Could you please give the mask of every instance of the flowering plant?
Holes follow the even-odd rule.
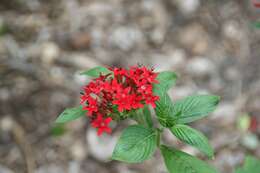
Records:
[[[122,134],[117,143],[113,152],[112,159],[129,163],[140,163],[152,157],[157,147],[159,148],[163,156],[165,164],[170,173],[216,173],[217,171],[211,166],[195,157],[171,147],[162,144],[161,139],[161,135],[166,128],[181,141],[199,149],[199,150],[210,158],[212,158],[214,152],[207,139],[202,133],[190,127],[186,124],[202,118],[207,115],[215,109],[219,101],[219,97],[212,95],[193,95],[173,103],[170,98],[167,92],[175,83],[177,76],[174,72],[166,71],[158,73],[144,66],[134,66],[129,69],[97,67],[82,73],[83,75],[87,75],[94,78],[89,84],[82,88],[80,106],[76,108],[66,109],[56,120],[57,123],[65,123],[86,115],[89,119],[92,127],[97,128],[97,135],[101,135],[104,133],[111,133],[110,121],[114,121],[118,122],[128,118],[135,120],[138,124],[130,126],[123,130]],[[159,122],[155,124],[150,112],[151,108],[155,110],[155,119]]]

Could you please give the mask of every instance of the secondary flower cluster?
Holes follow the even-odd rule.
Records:
[[[155,103],[160,97],[153,95],[153,84],[158,82],[156,79],[157,73],[153,72],[153,69],[148,69],[145,67],[139,67],[133,66],[129,70],[122,68],[110,68],[111,73],[104,75],[100,74],[99,78],[96,78],[83,88],[83,91],[81,97],[81,105],[83,105],[83,109],[88,111],[87,114],[91,120],[91,124],[93,127],[98,129],[98,135],[100,135],[104,132],[111,133],[111,129],[109,126],[109,124],[112,120],[111,116],[122,113],[124,114],[136,109],[143,108],[145,104],[148,104],[155,108]]]

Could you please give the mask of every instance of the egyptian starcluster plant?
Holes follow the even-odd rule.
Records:
[[[195,157],[177,149],[173,146],[166,146],[161,139],[161,134],[166,130],[170,130],[171,133],[181,141],[196,148],[210,158],[213,158],[214,152],[206,137],[200,132],[187,125],[187,123],[193,122],[206,116],[215,109],[219,101],[219,97],[212,95],[193,95],[177,101],[173,102],[167,93],[170,88],[175,84],[177,77],[175,73],[170,71],[156,72],[152,68],[148,68],[144,66],[133,66],[128,69],[120,68],[113,68],[97,67],[82,73],[93,78],[87,85],[82,88],[79,107],[67,109],[57,118],[56,123],[65,123],[83,116],[88,118],[92,127],[97,129],[98,137],[104,133],[111,133],[112,130],[110,125],[111,121],[119,122],[125,119],[132,119],[136,121],[137,125],[131,125],[124,129],[115,147],[111,159],[129,163],[139,163],[149,159],[152,157],[157,148],[160,150],[167,168],[170,173],[216,173],[217,171],[211,166],[205,162]],[[152,119],[152,108],[155,115]]]

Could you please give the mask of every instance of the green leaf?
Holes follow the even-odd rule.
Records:
[[[175,120],[176,122],[178,116],[172,116],[173,114],[173,104],[169,95],[165,92],[162,96],[161,94],[159,101],[156,102],[156,106],[155,110],[157,117],[158,120],[162,126],[167,127],[171,127],[175,124]]]
[[[207,139],[202,133],[188,126],[180,124],[179,124],[177,125],[176,125],[171,128],[170,129],[173,134],[180,140],[184,142],[197,148],[211,158],[213,157],[214,152]]]
[[[245,131],[243,132],[247,131],[250,126],[250,121],[251,121],[250,117],[246,112],[245,114],[239,117],[237,121],[237,127],[243,131]]]
[[[63,111],[56,120],[55,122],[58,123],[66,123],[81,117],[85,115],[87,111],[83,110],[82,111],[82,106],[74,108],[68,108]]]
[[[177,115],[179,116],[177,122],[178,123],[187,123],[192,122],[196,120],[200,119],[206,116],[211,112],[214,111],[219,102],[220,98],[219,96],[209,95],[193,95],[195,96],[190,96],[178,101],[174,104],[173,109],[172,116],[176,116]]]
[[[92,77],[98,77],[101,75],[99,74],[105,75],[110,73],[112,72],[108,69],[104,67],[100,66],[93,68],[84,72],[80,73],[82,75],[86,75]]]
[[[51,133],[52,136],[57,137],[64,135],[66,131],[66,129],[64,125],[65,124],[55,124],[51,129],[50,133]]]
[[[150,158],[153,154],[155,152],[156,146],[156,131],[152,129],[148,128],[143,127],[145,126],[139,125],[132,125],[125,129],[122,134],[113,152],[113,154],[112,159],[129,163],[139,163]]]
[[[146,105],[145,107],[144,105],[143,112],[145,120],[146,123],[148,127],[152,128],[153,127],[153,123],[151,113],[148,106]]]
[[[260,22],[256,22],[252,23],[252,26],[258,29],[260,29]]]
[[[150,111],[148,106],[146,105],[145,104],[144,108],[139,109],[132,113],[133,119],[141,125],[145,125],[144,126],[149,128],[153,127],[153,123]]]
[[[163,93],[168,91],[175,83],[177,79],[177,75],[173,72],[167,71],[163,71],[165,72],[160,72],[157,77],[156,79],[160,82],[158,84],[154,84],[153,89],[153,91],[157,94],[161,96],[162,94],[163,96]]]
[[[205,162],[190,155],[181,151],[162,145],[160,148],[164,159],[165,164],[169,172],[170,173],[217,173],[216,169],[209,165]]]
[[[248,156],[245,161],[244,166],[241,168],[236,169],[235,173],[259,173],[260,167],[260,160],[257,159],[251,156]]]

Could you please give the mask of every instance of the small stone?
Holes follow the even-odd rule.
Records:
[[[209,88],[210,88],[214,91],[219,91],[224,88],[225,84],[222,78],[215,76],[211,78],[209,82]]]
[[[173,92],[171,92],[171,96],[175,99],[181,99],[192,94],[193,92],[194,94],[194,88],[193,88],[189,86],[184,86],[182,87],[175,87]]]
[[[0,100],[3,101],[7,101],[11,96],[10,97],[10,93],[8,89],[9,88],[0,88]]]
[[[0,165],[0,173],[15,173],[13,171],[8,168],[4,166]]]
[[[203,57],[196,57],[193,59],[187,64],[186,68],[187,72],[189,72],[191,75],[199,77],[202,76],[209,75],[213,73],[215,69],[215,66],[213,62],[207,58]]]
[[[152,54],[151,57],[152,64],[156,64],[156,67],[155,65],[156,70],[161,71],[169,70],[173,67],[172,66],[169,60],[170,60],[168,56],[161,54]]]
[[[214,111],[212,116],[210,116],[211,119],[217,122],[222,125],[229,125],[236,122],[237,117],[239,114],[237,112],[237,107],[233,103],[223,102],[220,104],[219,104],[216,110],[217,111]]]
[[[200,0],[177,0],[177,5],[181,12],[185,15],[189,15],[193,13],[199,8],[200,4]]]
[[[150,55],[152,64],[156,64],[155,68],[157,69],[155,70],[161,71],[175,69],[179,68],[179,69],[185,64],[186,60],[186,55],[184,50],[180,49],[175,49],[177,50],[170,51],[165,54],[154,54]]]
[[[2,118],[0,122],[0,128],[4,131],[8,132],[12,130],[14,125],[14,121],[8,116],[7,116],[3,118]]]
[[[75,160],[80,160],[78,161],[84,160],[85,157],[86,159],[87,153],[86,147],[87,148],[82,142],[78,141],[76,142],[72,145],[70,151],[71,149],[71,153],[73,157]]]
[[[69,163],[68,173],[80,173],[80,163],[75,161],[73,161]]]
[[[92,38],[91,42],[91,46],[94,48],[98,48],[101,47],[104,41],[105,35],[104,31],[99,28],[94,28],[90,33],[90,37]]]
[[[43,63],[47,64],[51,64],[58,58],[60,54],[60,50],[57,44],[56,44],[52,42],[47,42],[49,43],[45,43],[42,48],[42,54],[41,58]]]
[[[109,161],[110,157],[111,158],[113,150],[116,144],[118,137],[116,136],[104,134],[101,136],[97,136],[96,130],[90,128],[89,130],[88,128],[86,139],[87,137],[87,143],[89,147],[89,151],[92,156],[100,161],[104,162]]]
[[[125,165],[120,164],[116,166],[117,172],[122,173],[138,173],[136,171],[132,170],[127,166]]]
[[[260,143],[257,136],[255,134],[249,133],[250,134],[246,134],[245,137],[244,135],[241,141],[242,145],[251,150],[255,150],[255,149],[259,148]]]
[[[50,69],[50,73],[51,79],[53,83],[58,83],[56,84],[64,83],[65,79],[65,72],[64,68],[58,67],[59,66],[55,66]]]
[[[69,55],[69,56],[68,58],[67,56],[65,61],[68,63],[66,64],[71,64],[75,66],[77,67],[75,68],[85,69],[83,70],[90,68],[92,68],[96,66],[100,66],[99,62],[93,57],[86,56],[85,54],[71,54],[73,55]]]
[[[55,91],[57,92],[53,92],[49,99],[50,99],[50,104],[53,105],[58,106],[56,105],[60,106],[64,106],[64,107],[70,103],[70,97],[63,92],[59,91]]]
[[[223,33],[225,37],[235,40],[239,41],[242,37],[243,34],[242,33],[241,28],[240,30],[241,27],[237,21],[236,21],[233,20],[229,21],[225,23],[224,22],[223,29]]]
[[[242,134],[238,131],[230,130],[226,130],[224,131],[219,131],[215,132],[213,136],[210,140],[212,147],[216,150],[218,150],[225,146],[231,146],[229,145],[236,146],[241,135]]]
[[[72,36],[71,41],[70,40],[72,48],[77,49],[83,49],[81,50],[89,48],[89,47],[91,43],[91,38],[89,33],[83,32],[84,33],[79,33]]]
[[[91,78],[85,75],[81,75],[80,73],[84,71],[77,71],[74,73],[74,77],[73,77],[76,83],[81,86],[85,85],[89,80],[90,82]]]
[[[243,161],[243,159],[245,155],[246,154],[242,151],[236,150],[238,151],[233,151],[226,149],[222,149],[224,150],[221,150],[217,153],[216,158],[212,161],[214,162],[214,166],[218,168],[220,172],[233,172],[234,167]]]
[[[51,165],[47,165],[41,166],[38,170],[37,168],[36,173],[63,173],[65,172],[63,168],[59,166],[53,164]]]
[[[112,12],[117,12],[114,10],[114,6],[112,4],[103,2],[98,2],[94,1],[90,3],[89,3],[87,7],[87,9],[88,13],[92,15],[97,16],[107,15]]]
[[[186,54],[185,50],[181,49],[177,49],[169,54],[170,62],[174,69],[179,67],[185,64],[186,60]]]
[[[199,151],[194,147],[188,146],[190,145],[186,145],[182,148],[182,152],[183,151],[191,155],[195,155],[195,156],[199,154]]]
[[[109,39],[111,43],[112,44],[117,47],[125,51],[129,50],[134,47],[134,46],[142,41],[143,37],[143,35],[141,31],[136,28],[126,27],[122,26],[115,29],[112,33]]]
[[[191,53],[199,55],[205,54],[209,47],[209,36],[207,32],[202,25],[196,24],[191,24],[181,29],[179,34],[178,35],[180,42],[188,51],[191,51]]]
[[[226,69],[225,74],[226,79],[232,80],[235,81],[241,80],[241,76],[239,70],[233,67],[228,67],[230,68]]]

